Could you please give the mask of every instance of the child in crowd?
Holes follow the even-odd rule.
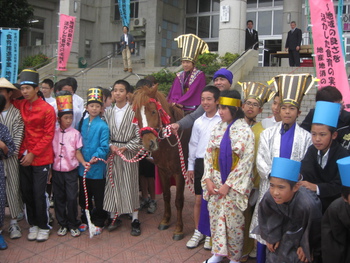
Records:
[[[280,110],[280,99],[279,92],[276,92],[274,96],[271,108],[273,115],[262,120],[261,119],[261,123],[264,129],[274,126],[276,123],[281,121]]]
[[[204,171],[204,157],[207,145],[208,145],[210,135],[213,128],[221,119],[218,111],[218,107],[220,92],[220,90],[214,86],[208,85],[203,90],[201,96],[201,105],[205,111],[205,113],[195,121],[192,130],[189,146],[189,152],[187,176],[194,182],[195,195],[194,216],[195,230],[193,235],[190,240],[186,243],[187,248],[196,248],[201,242],[205,241],[204,248],[208,250],[211,250],[210,236],[205,237],[198,229],[202,198],[202,192],[201,181]]]
[[[350,156],[337,160],[342,184],[341,197],[337,199],[329,206],[324,215],[322,221],[322,263],[346,263],[350,262],[350,186]]]
[[[67,91],[71,93],[73,97],[73,117],[72,127],[77,127],[78,124],[81,119],[82,116],[84,111],[84,104],[82,107],[81,105],[84,101],[81,103],[80,97],[76,95],[76,97],[74,95],[74,88],[70,85],[74,85],[76,82],[74,78],[69,78],[65,79],[62,79],[57,82],[56,83],[54,88],[56,93],[62,91],[62,90]],[[77,98],[76,101],[74,98]]]
[[[11,98],[16,98],[21,96],[21,92],[5,78],[0,78],[0,94],[7,100],[4,108],[0,115],[0,123],[4,124],[8,129],[15,145],[16,149],[13,155],[3,160],[6,180],[6,195],[11,217],[10,227],[8,231],[11,239],[21,238],[21,229],[17,223],[17,220],[20,220],[19,215],[23,213],[23,204],[21,199],[19,170],[18,157],[18,153],[23,139],[24,127],[23,121],[19,110],[12,105]]]
[[[258,241],[257,246],[257,262],[265,262],[265,255],[266,247],[264,246],[265,242],[259,235],[252,232],[258,224],[258,216],[259,202],[267,191],[269,187],[268,177],[271,171],[273,157],[282,157],[298,161],[302,160],[308,148],[311,144],[311,137],[309,133],[300,127],[296,122],[300,113],[301,102],[303,97],[311,87],[314,81],[311,75],[307,74],[283,74],[275,77],[275,81],[281,100],[281,105],[280,114],[282,121],[272,127],[265,129],[260,135],[260,139],[256,161],[257,169],[260,176],[259,190],[259,194],[252,219],[250,230],[250,236]]]
[[[247,123],[251,128],[254,134],[254,139],[255,144],[254,151],[254,161],[252,173],[253,181],[253,188],[250,195],[247,209],[244,211],[245,223],[246,226],[250,225],[256,201],[258,197],[259,191],[258,193],[260,179],[259,175],[257,171],[255,159],[258,151],[258,146],[260,134],[264,129],[261,122],[256,122],[257,115],[261,113],[263,109],[264,104],[272,98],[275,93],[270,87],[258,82],[250,82],[242,82],[241,84],[244,97],[244,103],[242,107],[244,114],[244,118]],[[248,258],[248,256],[256,257],[256,248],[254,240],[255,239],[249,238],[249,227],[244,228],[244,244],[241,262],[245,262]]]
[[[109,139],[109,130],[108,126],[100,117],[101,110],[103,105],[101,88],[92,88],[88,90],[86,111],[89,113],[89,117],[84,119],[84,115],[81,119],[79,123],[78,129],[81,133],[83,142],[83,147],[80,149],[83,159],[80,160],[79,173],[79,203],[82,209],[82,214],[81,219],[82,223],[78,229],[82,232],[87,229],[87,220],[85,212],[86,204],[83,180],[84,170],[90,166],[89,170],[86,174],[86,188],[88,195],[88,204],[92,222],[96,227],[96,235],[101,235],[107,215],[106,211],[103,210],[103,206],[104,192],[106,181],[105,177],[106,167],[105,163],[95,159],[100,158],[106,160],[109,149],[108,143]],[[95,208],[93,207],[93,203],[95,204]]]
[[[100,88],[102,89],[103,99],[103,116],[105,111],[111,108],[112,104],[112,94],[110,89],[108,88]]]
[[[57,115],[57,108],[56,99],[52,97],[52,93],[54,89],[54,84],[52,80],[50,79],[44,79],[41,84],[41,90],[44,96],[46,102],[53,106]]]
[[[209,263],[216,262],[220,262],[225,256],[229,258],[231,263],[239,262],[242,253],[243,243],[244,217],[243,213],[246,209],[248,204],[248,199],[252,185],[252,181],[251,174],[254,155],[254,136],[250,128],[243,118],[244,116],[241,106],[240,94],[234,90],[221,92],[219,102],[219,113],[222,120],[216,125],[211,133],[208,146],[205,154],[204,161],[205,165],[202,180],[203,198],[208,201],[208,207],[210,218],[210,225],[212,241],[212,257],[205,261]]]
[[[30,226],[28,237],[28,241],[45,241],[49,238],[50,228],[48,218],[48,213],[46,187],[50,166],[53,162],[53,151],[52,142],[54,135],[56,119],[54,108],[43,100],[43,96],[39,88],[39,75],[36,71],[25,69],[20,73],[20,80],[21,90],[24,100],[17,100],[13,101],[14,106],[20,110],[25,127],[24,136],[18,156],[20,161],[20,182],[22,194],[22,199],[25,205],[25,211],[27,220]]]
[[[267,249],[266,263],[288,262],[314,262],[320,251],[320,224],[322,215],[321,212],[321,204],[315,193],[297,184],[301,163],[296,161],[285,158],[279,158],[275,157],[273,161],[271,173],[269,180],[270,185],[269,190],[264,196],[259,205],[259,224],[257,229],[261,236],[266,241]]]
[[[3,160],[13,155],[16,149],[15,145],[8,129],[5,125],[0,123],[0,251],[8,248],[7,244],[3,237],[2,232],[2,228],[4,221],[5,215],[6,193],[6,184],[4,164]],[[0,94],[0,114],[6,106],[6,100],[4,96]],[[3,83],[1,79],[0,83]]]
[[[60,126],[56,129],[53,142],[54,156],[54,162],[52,168],[53,175],[52,180],[53,188],[55,193],[54,198],[54,205],[56,218],[60,227],[57,233],[60,236],[65,236],[69,230],[73,237],[81,236],[80,235],[79,227],[80,223],[77,219],[77,215],[78,177],[78,171],[79,161],[84,162],[81,153],[78,149],[82,147],[82,141],[81,134],[71,126],[73,119],[73,111],[72,96],[70,92],[66,91],[62,91],[56,94],[56,98],[58,111],[58,121]]]
[[[346,149],[341,146],[336,140],[337,136],[336,128],[341,107],[339,103],[335,103],[323,101],[318,101],[314,112],[311,131],[313,145],[310,146],[303,160],[302,159],[301,173],[303,176],[303,181],[299,182],[299,184],[316,193],[320,198],[322,205],[322,212],[324,213],[330,204],[336,199],[340,197],[341,189],[341,182],[336,161],[349,155]]]
[[[111,154],[115,154],[113,161],[113,167],[110,181],[107,177],[104,200],[104,209],[110,213],[110,223],[108,227],[109,232],[115,229],[122,223],[118,219],[113,222],[114,215],[128,214],[132,213],[131,235],[138,236],[141,234],[140,223],[138,219],[139,197],[139,185],[138,162],[131,163],[123,161],[121,157],[117,155],[119,151],[128,159],[133,158],[140,148],[140,141],[139,130],[136,124],[133,124],[134,113],[127,99],[128,95],[131,91],[131,86],[127,81],[119,80],[114,83],[112,93],[115,100],[115,106],[105,112],[105,118],[110,130],[110,142],[109,146]],[[111,179],[114,185],[111,184]]]

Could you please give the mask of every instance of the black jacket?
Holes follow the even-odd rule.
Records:
[[[258,37],[258,33],[257,31],[253,29],[253,34],[250,34],[250,33],[247,27],[246,31],[245,46],[245,50],[255,48],[253,49],[257,50],[259,46],[258,42],[257,44],[255,43],[259,41]],[[253,46],[254,44],[254,48]]]
[[[298,46],[300,47],[302,39],[302,32],[300,29],[296,28],[295,27],[293,34],[291,29],[288,33],[288,34],[285,46],[285,48],[287,48],[290,50],[296,50],[297,45]]]
[[[301,170],[300,172],[303,176],[303,180],[304,180],[317,185],[320,193],[319,197],[321,201],[322,205],[322,212],[323,214],[330,204],[336,199],[340,197],[341,190],[341,186],[342,186],[337,164],[336,165],[336,160],[349,156],[347,150],[342,147],[337,141],[333,141],[330,148],[329,153],[328,160],[326,165],[323,169],[319,164],[317,159],[317,155],[318,151],[313,144],[311,145],[305,155],[303,160],[301,162]]]

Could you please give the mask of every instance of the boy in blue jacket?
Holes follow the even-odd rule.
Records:
[[[89,117],[84,119],[84,115],[80,122],[78,130],[81,132],[83,142],[83,146],[80,150],[83,156],[84,160],[79,167],[79,203],[82,209],[82,213],[81,220],[83,224],[78,228],[81,232],[87,230],[87,221],[85,211],[85,200],[83,180],[83,176],[85,168],[90,168],[86,175],[86,187],[88,194],[88,199],[89,209],[91,216],[92,223],[96,226],[96,235],[101,234],[104,226],[104,222],[107,217],[107,213],[103,210],[106,164],[96,159],[99,158],[106,160],[109,149],[109,129],[107,123],[100,118],[103,102],[102,98],[103,98],[101,89],[97,88],[90,88],[88,92],[86,111],[89,113]],[[92,196],[93,197],[95,206],[93,210]]]

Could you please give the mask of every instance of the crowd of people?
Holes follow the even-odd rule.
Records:
[[[231,89],[234,74],[223,67],[214,73],[212,85],[205,85],[205,74],[195,68],[196,57],[207,48],[196,36],[188,35],[185,43],[191,43],[191,53],[183,46],[182,71],[177,76],[167,98],[173,107],[181,107],[185,112],[185,118],[170,125],[173,133],[192,127],[186,176],[194,183],[194,233],[185,246],[191,250],[202,243],[213,255],[204,262],[220,262],[226,257],[232,262],[244,262],[250,257],[256,257],[258,262],[350,262],[349,226],[350,180],[349,134],[350,114],[344,110],[341,93],[334,87],[328,86],[317,91],[315,109],[311,111],[300,126],[297,122],[303,97],[313,85],[314,79],[310,74],[282,74],[274,78],[274,87],[256,82],[241,82],[241,92]],[[150,157],[141,164],[137,162],[125,162],[119,155],[132,159],[141,147],[139,128],[133,121],[135,115],[130,104],[133,87],[124,80],[115,81],[111,90],[98,87],[88,89],[86,102],[76,94],[78,84],[74,78],[63,79],[54,84],[50,79],[39,82],[39,73],[28,69],[20,74],[19,89],[4,78],[0,79],[0,228],[4,226],[5,205],[7,200],[11,217],[9,233],[11,239],[21,238],[22,232],[17,222],[24,214],[30,227],[27,236],[28,241],[47,241],[51,231],[48,199],[52,195],[59,236],[69,235],[76,237],[93,226],[93,235],[101,235],[104,228],[111,232],[121,225],[120,215],[127,214],[132,218],[130,235],[141,236],[141,225],[138,216],[139,208],[147,207],[150,214],[156,211],[154,180],[155,168]],[[272,116],[257,123],[256,118],[262,112],[264,104],[272,99]],[[139,81],[134,88],[144,87],[153,88],[156,80],[151,77]],[[0,249],[8,248],[3,236],[0,232]],[[107,167],[105,160],[111,160],[111,167]],[[52,184],[52,194],[47,188]]]

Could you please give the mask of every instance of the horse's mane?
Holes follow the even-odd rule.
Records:
[[[170,115],[171,114],[170,110],[170,106],[166,99],[164,94],[158,91],[158,87],[157,85],[153,87],[144,86],[135,91],[133,95],[132,101],[132,105],[134,110],[138,108],[138,109],[142,108],[140,107],[149,103],[149,98],[153,98],[159,102],[162,106],[165,111]]]

